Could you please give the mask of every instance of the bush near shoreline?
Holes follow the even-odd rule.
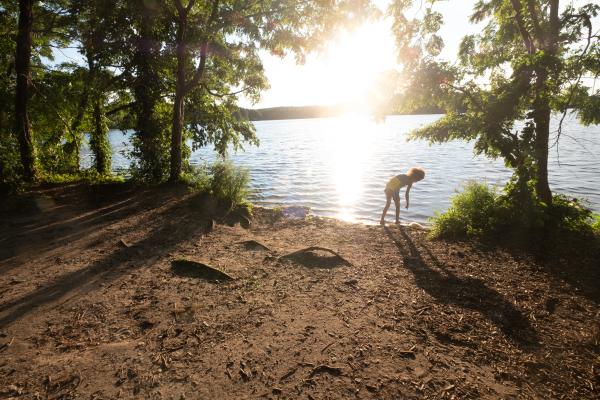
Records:
[[[431,238],[454,240],[471,238],[498,245],[515,245],[538,252],[554,251],[558,248],[572,246],[579,248],[591,245],[598,245],[600,232],[600,215],[595,214],[577,199],[555,194],[551,207],[539,202],[526,190],[524,195],[515,195],[514,186],[509,185],[502,191],[482,183],[472,181],[465,184],[462,191],[454,195],[448,210],[431,218],[432,226],[430,233]]]

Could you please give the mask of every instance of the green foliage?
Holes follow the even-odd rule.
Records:
[[[45,183],[56,184],[63,184],[81,182],[92,185],[118,183],[123,183],[126,181],[123,176],[107,174],[101,174],[94,169],[87,170],[76,173],[66,173],[60,174],[56,173],[52,174],[45,174],[41,176],[41,181]]]
[[[218,199],[229,202],[233,205],[240,205],[245,203],[250,192],[249,189],[250,178],[249,171],[244,168],[235,166],[230,161],[220,161],[213,164],[210,169],[211,178],[210,187],[211,193]]]
[[[21,165],[19,157],[18,146],[16,139],[6,131],[0,131],[0,194],[12,193],[18,190],[22,184],[20,177],[21,177]]]
[[[181,181],[193,191],[209,193],[211,189],[212,178],[210,174],[210,170],[207,164],[197,166],[191,165],[181,176]]]
[[[593,231],[597,234],[600,234],[600,214],[595,214],[593,217],[592,227]]]
[[[476,236],[491,232],[496,227],[497,221],[497,211],[495,208],[498,197],[496,191],[486,185],[471,181],[466,184],[462,192],[454,195],[451,201],[451,205],[447,212],[440,214],[438,213],[432,220],[433,224],[431,234],[434,237],[441,237],[455,239],[470,236]]]
[[[598,217],[594,217],[591,211],[575,199],[571,199],[564,196],[554,196],[553,203],[549,206],[538,201],[531,187],[518,187],[521,183],[514,178],[500,193],[487,185],[475,182],[468,182],[461,192],[452,197],[451,205],[445,213],[438,213],[432,220],[432,229],[430,235],[435,238],[459,239],[470,237],[477,237],[489,240],[499,241],[514,240],[536,245],[542,240],[561,238],[585,237],[597,230],[600,223]]]
[[[195,191],[207,193],[213,196],[217,199],[232,205],[245,207],[250,215],[252,211],[252,205],[248,203],[247,198],[250,193],[249,185],[250,181],[249,171],[244,168],[236,166],[228,160],[223,161],[217,161],[210,166],[206,164],[198,166],[191,166],[187,171],[182,174],[181,181]]]
[[[94,128],[90,135],[90,148],[94,155],[94,163],[96,171],[100,174],[105,175],[110,173],[111,169],[111,151],[110,144],[108,140],[108,128],[106,122],[106,118],[102,112],[102,98],[96,99],[95,100],[93,116],[94,120]]]
[[[412,133],[412,138],[440,142],[456,139],[475,140],[475,152],[496,158],[503,158],[507,166],[513,168],[519,179],[532,183],[539,200],[551,203],[552,197],[548,184],[547,162],[550,133],[549,124],[551,112],[566,113],[570,110],[576,111],[581,123],[588,124],[600,122],[600,89],[590,86],[583,76],[597,76],[600,72],[600,43],[594,35],[593,23],[600,12],[600,5],[591,2],[576,8],[573,3],[559,7],[559,2],[512,0],[479,1],[474,4],[471,22],[482,25],[478,34],[464,36],[458,55],[459,63],[449,63],[439,57],[442,41],[437,36],[443,20],[434,9],[437,1],[421,2],[410,0],[395,0],[390,7],[400,55],[404,68],[394,106],[399,109],[414,109],[435,105],[446,111],[446,115],[435,123],[418,129]]]
[[[552,206],[547,209],[548,216],[546,222],[546,226],[549,226],[551,230],[555,231],[577,233],[583,233],[588,234],[593,232],[595,223],[593,213],[579,201],[575,199],[560,195],[554,197]]]

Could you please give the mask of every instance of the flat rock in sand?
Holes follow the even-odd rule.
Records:
[[[329,249],[321,247],[314,246],[291,253],[282,257],[282,259],[291,261],[306,267],[313,268],[333,268],[352,265],[351,263],[337,253]]]
[[[270,251],[270,249],[261,243],[254,240],[248,240],[240,243],[246,250],[251,251]]]
[[[210,281],[230,281],[234,279],[232,276],[214,267],[198,262],[186,259],[179,259],[172,261],[172,271],[178,276],[194,278]]]

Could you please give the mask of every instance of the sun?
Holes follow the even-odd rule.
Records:
[[[395,48],[391,30],[383,23],[368,23],[351,32],[341,32],[330,42],[322,56],[322,61],[315,73],[319,82],[320,90],[324,96],[334,95],[337,99],[337,103],[341,103],[360,109],[365,108],[367,100],[367,94],[381,73],[396,66]]]
[[[289,56],[282,59],[266,54],[262,58],[271,89],[264,94],[259,106],[268,107],[291,105],[335,105],[339,104],[350,105],[355,109],[365,106],[367,93],[380,73],[397,67],[395,46],[389,19],[367,22],[353,30],[341,30],[337,32],[323,50],[307,55],[304,65],[297,65],[293,57]]]

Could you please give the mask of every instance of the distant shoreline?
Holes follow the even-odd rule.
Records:
[[[253,121],[281,120],[296,119],[306,119],[319,118],[336,117],[349,112],[348,108],[340,105],[336,106],[292,106],[276,107],[257,109],[250,109],[240,108],[239,117],[246,120]],[[400,112],[385,114],[388,115],[417,115],[442,114],[443,110],[431,107],[431,108],[415,110],[414,112]]]
[[[306,119],[327,118],[338,117],[345,114],[351,114],[354,110],[341,105],[336,106],[288,106],[254,109],[240,108],[237,117],[239,120],[258,121],[285,120]],[[421,115],[444,114],[444,110],[433,108],[423,108],[410,112],[401,112],[383,113],[373,117],[382,119],[386,116],[395,115]],[[123,128],[119,123],[123,121],[114,121],[109,125],[109,129],[122,130],[135,129],[132,127]]]

